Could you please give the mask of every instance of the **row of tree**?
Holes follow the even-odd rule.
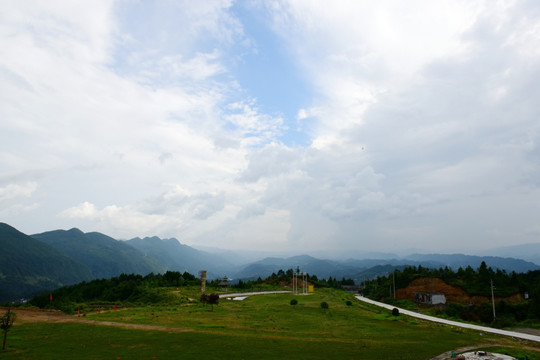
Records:
[[[134,274],[121,274],[120,276],[107,279],[98,279],[60,288],[51,292],[43,293],[32,298],[28,304],[42,308],[53,308],[62,310],[68,312],[73,312],[75,304],[98,302],[121,303],[127,302],[134,303],[155,303],[177,300],[172,298],[169,292],[158,290],[164,287],[176,287],[194,285],[199,285],[199,280],[195,276],[187,272],[182,273],[174,271],[168,271],[163,274],[157,274],[151,273],[145,276]]]
[[[124,274],[108,279],[98,279],[60,288],[51,292],[42,293],[30,300],[28,304],[42,308],[53,308],[62,310],[72,314],[80,304],[103,303],[126,303],[141,304],[171,302],[179,302],[178,298],[171,295],[170,291],[164,290],[164,288],[189,286],[197,286],[201,283],[198,278],[187,272],[168,271],[163,274],[157,274],[151,273],[145,276],[133,274]],[[230,287],[242,290],[260,290],[290,285],[294,274],[293,269],[281,270],[271,275],[264,280],[260,278],[255,281],[244,281],[240,280]],[[320,279],[310,274],[306,275],[307,281],[319,287],[330,287],[339,288],[343,285],[355,284],[353,280],[344,278],[340,280],[331,277],[327,279]],[[217,290],[223,280],[218,279],[208,282],[207,288]]]
[[[257,289],[261,287],[261,285],[283,285],[287,286],[291,284],[296,273],[300,282],[303,277],[297,267],[296,272],[292,269],[284,270],[280,269],[277,273],[273,273],[264,280],[260,277],[256,280],[245,281],[241,280],[231,285],[231,287],[242,290],[251,289]],[[315,275],[311,275],[306,273],[305,276],[306,281],[317,287],[341,288],[345,285],[355,285],[355,281],[349,278],[345,280],[344,276],[341,280],[332,277],[320,279]]]
[[[540,319],[540,271],[536,270],[525,273],[507,272],[503,270],[493,269],[483,262],[476,270],[469,266],[465,268],[460,268],[456,271],[448,267],[436,269],[419,266],[408,266],[388,274],[366,282],[363,291],[363,295],[376,300],[388,299],[392,297],[393,289],[400,289],[405,288],[415,279],[421,277],[439,278],[448,284],[461,288],[470,295],[478,295],[491,298],[491,284],[494,283],[494,294],[497,299],[496,304],[497,319],[495,325],[508,326],[513,323],[530,319]],[[485,303],[464,305],[460,304],[450,304],[439,310],[449,316],[456,317],[469,321],[478,321],[491,324],[494,320],[491,302]],[[528,295],[526,301],[518,303],[506,301],[504,299],[516,294]]]
[[[397,289],[406,287],[415,279],[421,277],[428,277],[439,278],[448,284],[459,287],[466,291],[470,295],[491,296],[491,281],[495,284],[498,297],[507,297],[519,293],[531,292],[536,287],[540,285],[540,271],[536,270],[525,273],[518,273],[514,272],[508,273],[504,270],[497,269],[495,270],[487,266],[484,261],[476,270],[469,266],[465,268],[459,268],[456,272],[452,268],[446,267],[437,269],[418,266],[407,266],[402,269],[396,269],[392,272],[384,276],[380,276],[365,283],[364,295],[376,298],[380,298],[388,296],[389,285]]]

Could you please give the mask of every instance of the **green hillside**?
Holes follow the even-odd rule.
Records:
[[[62,286],[92,279],[92,274],[88,267],[70,258],[61,252],[46,244],[26,235],[5,223],[0,223],[0,247],[2,254],[0,264],[0,302],[17,300],[22,297],[30,297],[40,292],[53,290]]]
[[[93,277],[98,278],[109,278],[124,273],[147,274],[151,272],[163,272],[165,267],[152,258],[146,256],[141,252],[126,243],[114,239],[98,232],[84,233],[78,229],[74,228],[69,230],[58,230],[32,235],[32,237],[47,244],[64,253],[74,259],[84,264],[91,269]]]
[[[94,303],[87,306],[80,317],[70,316],[66,323],[24,323],[13,327],[8,339],[8,349],[2,354],[5,359],[238,359],[419,359],[430,359],[442,353],[470,346],[491,349],[495,346],[497,350],[520,358],[539,359],[540,349],[536,343],[428,322],[401,315],[394,317],[390,311],[359,302],[350,294],[337,289],[316,289],[312,295],[272,294],[251,296],[241,302],[223,298],[212,308],[199,302],[197,288],[181,287],[160,290],[169,294],[169,302],[131,308],[119,307],[115,312],[113,304]],[[326,303],[328,308],[322,308],[321,303]]]

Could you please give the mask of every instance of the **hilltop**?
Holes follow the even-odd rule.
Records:
[[[31,296],[43,291],[52,290],[67,285],[77,283],[94,278],[88,267],[51,246],[26,235],[4,223],[0,223],[0,249],[2,249],[2,259],[0,263],[0,301],[5,301],[9,299],[18,299],[23,296]]]

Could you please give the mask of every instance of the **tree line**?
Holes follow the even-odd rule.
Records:
[[[230,286],[233,288],[241,290],[252,289],[254,290],[262,288],[263,285],[278,286],[287,286],[291,284],[295,273],[299,274],[300,272],[298,267],[295,272],[292,268],[287,270],[280,269],[277,273],[273,272],[271,275],[264,279],[260,277],[256,280],[249,280],[247,281],[239,280]],[[333,277],[323,278],[319,279],[317,276],[306,273],[305,276],[306,281],[317,287],[333,288],[340,289],[345,285],[355,285],[355,281],[350,278],[343,278],[340,280]],[[300,282],[303,277],[302,275],[297,275]]]
[[[173,287],[200,286],[200,280],[189,272],[168,271],[163,274],[157,274],[151,273],[145,276],[134,274],[125,274],[107,279],[97,279],[63,287],[50,292],[41,293],[30,300],[29,305],[41,308],[52,308],[61,310],[68,313],[74,313],[80,304],[118,304],[122,303],[141,304],[176,303],[183,301],[182,297],[174,296],[166,289]],[[289,269],[285,271],[280,270],[264,279],[259,278],[253,281],[246,281],[240,280],[229,286],[239,290],[267,290],[290,285],[293,277],[293,270]],[[319,279],[314,275],[307,274],[307,281],[318,287],[328,287],[339,288],[343,285],[354,284],[353,280],[344,278],[340,280],[330,277],[326,279]],[[218,290],[223,279],[215,279],[207,283],[207,289]]]
[[[187,272],[168,271],[163,274],[157,274],[151,273],[145,276],[134,274],[124,274],[108,279],[97,279],[73,285],[63,287],[50,292],[39,294],[30,300],[28,304],[41,308],[54,308],[70,313],[75,312],[75,304],[98,302],[107,303],[127,303],[140,304],[178,301],[178,298],[171,296],[170,292],[160,290],[160,288],[171,287],[192,286],[200,283],[198,278]]]
[[[461,288],[469,295],[477,295],[491,298],[491,284],[493,283],[496,302],[496,316],[494,320],[491,302],[472,304],[449,304],[437,310],[445,315],[463,320],[490,323],[496,326],[510,326],[515,323],[527,320],[540,319],[540,271],[536,270],[525,273],[508,272],[498,269],[493,269],[482,262],[478,268],[474,269],[470,266],[459,268],[455,271],[451,268],[447,267],[437,269],[418,266],[407,266],[366,282],[363,291],[363,295],[376,300],[385,299],[386,302],[392,302],[392,294],[395,283],[395,289],[404,289],[414,280],[421,277],[439,278],[447,284]],[[517,294],[521,294],[522,298],[527,300],[517,302],[511,302],[504,299]]]

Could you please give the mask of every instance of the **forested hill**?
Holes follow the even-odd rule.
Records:
[[[12,300],[22,296],[31,296],[39,292],[52,290],[63,286],[89,280],[93,278],[91,271],[88,267],[74,260],[51,246],[26,235],[14,228],[4,223],[0,223],[0,248],[2,252],[2,261],[0,261],[0,301]]]
[[[492,291],[494,296],[497,316],[496,321],[491,325],[505,327],[512,326],[517,322],[534,319],[540,319],[540,270],[529,271],[525,273],[508,272],[498,269],[493,269],[482,262],[476,270],[471,267],[459,268],[455,271],[448,267],[436,269],[432,269],[420,266],[406,267],[402,269],[396,269],[387,275],[366,282],[363,291],[364,295],[376,300],[383,300],[390,303],[397,301],[393,298],[398,294],[397,299],[412,301],[413,296],[399,297],[400,294],[411,294],[410,288],[417,280],[428,286],[420,291],[431,292],[440,292],[444,294],[445,290],[436,289],[443,284],[447,292],[446,297],[451,298],[448,293],[452,286],[461,289],[466,296],[458,300],[449,301],[441,311],[450,317],[457,318],[468,321],[491,323],[493,319],[493,310],[491,301]],[[428,278],[440,280],[440,285],[435,284]],[[392,293],[395,286],[396,292]]]
[[[53,247],[85,265],[91,269],[94,278],[109,278],[124,273],[147,274],[153,272],[163,272],[166,270],[165,266],[153,258],[146,256],[136,249],[126,243],[97,232],[84,233],[78,229],[74,228],[69,230],[58,230],[32,235],[32,237]]]

